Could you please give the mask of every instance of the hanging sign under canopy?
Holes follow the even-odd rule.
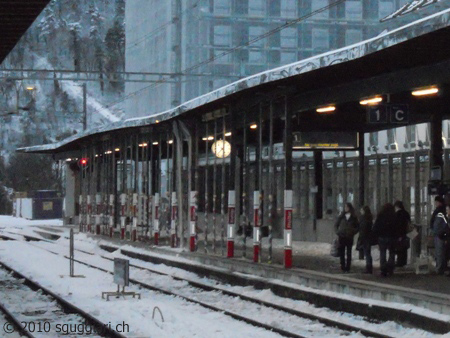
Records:
[[[348,150],[357,150],[359,146],[359,137],[357,132],[293,132],[293,149],[312,149],[335,150],[339,150],[343,149]]]

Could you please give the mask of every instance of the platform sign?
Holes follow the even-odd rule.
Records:
[[[368,107],[368,124],[387,124],[389,123],[394,124],[405,124],[409,123],[409,109],[408,105],[404,104],[382,104],[380,105],[372,106]]]
[[[368,113],[368,117],[369,123],[374,124],[383,123],[387,123],[388,120],[387,115],[387,107],[384,105],[378,105],[370,107],[369,106]]]
[[[293,147],[296,149],[330,149],[334,150],[343,149],[357,149],[359,145],[358,135],[357,132],[326,132],[317,131],[313,132],[293,132]]]
[[[114,258],[114,283],[121,286],[128,286],[129,284],[129,260],[124,259],[120,258]]]
[[[390,105],[390,122],[393,123],[404,124],[409,122],[409,110],[408,105],[404,104],[392,104],[394,105]]]

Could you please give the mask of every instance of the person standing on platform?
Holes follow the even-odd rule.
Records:
[[[344,208],[344,212],[340,214],[335,224],[335,231],[338,236],[339,244],[339,253],[341,268],[343,272],[349,272],[351,264],[352,254],[353,239],[357,232],[359,226],[357,217],[353,205],[350,203],[346,203]]]
[[[409,239],[407,236],[408,231],[411,221],[410,214],[406,211],[402,202],[397,200],[394,204],[396,215],[396,225],[398,232],[398,239],[396,245],[396,253],[397,257],[396,266],[401,268],[407,264],[407,253],[410,246]]]
[[[436,196],[434,200],[435,209],[432,214],[430,221],[430,229],[433,229],[434,224],[437,214],[441,213],[445,215],[446,211],[445,202],[442,196]]]
[[[371,250],[371,246],[374,238],[372,231],[373,221],[373,217],[370,208],[367,206],[365,206],[360,209],[361,217],[359,228],[359,236],[358,241],[364,253],[366,261],[366,268],[364,273],[372,274],[373,270]]]
[[[439,213],[435,216],[433,226],[433,231],[435,248],[436,268],[436,272],[441,275],[443,275],[447,269],[447,246],[450,239],[450,229],[448,224],[448,220],[450,216],[450,206],[446,206],[446,215],[442,213]]]
[[[380,254],[380,263],[381,275],[384,276],[392,275],[395,267],[395,248],[398,232],[396,225],[396,215],[394,206],[390,203],[386,203],[381,209],[374,224],[373,229],[374,234],[378,239]],[[389,257],[387,260],[387,251],[389,253]]]

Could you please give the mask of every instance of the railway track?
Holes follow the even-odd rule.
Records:
[[[157,270],[130,263],[133,275],[141,276],[130,281],[143,288],[178,297],[216,311],[222,312],[234,318],[278,333],[283,336],[294,337],[310,336],[310,332],[299,333],[306,324],[299,321],[299,329],[292,333],[282,327],[293,327],[291,318],[313,321],[321,324],[325,328],[329,327],[342,330],[342,334],[353,332],[358,332],[365,336],[380,337],[388,337],[392,335],[380,333],[372,328],[368,329],[364,326],[364,320],[361,326],[348,324],[333,318],[329,318],[286,306],[282,304],[278,304],[229,290],[219,285],[206,284],[198,281],[176,276]],[[241,313],[261,312],[261,307],[265,312],[266,316],[272,318],[285,317],[275,321],[276,325],[261,321],[257,318],[248,318]],[[99,262],[95,265],[88,261],[78,259],[77,262],[95,269],[111,274],[112,272],[104,268],[106,262]],[[238,305],[241,309],[238,314],[228,309],[235,308],[236,298],[240,301]],[[88,260],[95,259],[94,254],[83,250],[76,250],[89,255]],[[95,257],[108,261],[113,261],[110,257],[100,255]],[[155,281],[159,278],[157,285],[146,282],[150,278]],[[64,255],[57,252],[37,246],[54,254]],[[51,241],[45,241],[65,248],[65,246]],[[227,309],[220,303],[226,303],[230,305]],[[164,287],[171,284],[171,291]],[[255,306],[260,308],[255,311]],[[34,246],[35,244],[27,243]]]
[[[342,335],[358,332],[365,336],[376,337],[390,337],[383,334],[357,326],[346,324],[340,321],[279,305],[253,297],[227,290],[219,285],[206,284],[184,278],[173,276],[163,272],[133,264],[129,264],[133,273],[141,278],[133,278],[129,280],[140,287],[183,299],[202,306],[211,310],[221,312],[233,318],[277,333],[287,337],[307,337],[320,328],[320,334],[326,336],[330,335],[329,329],[339,330]],[[110,262],[114,259],[104,256],[99,256],[103,261],[94,265],[90,261],[76,259],[76,262],[107,273],[112,274],[110,270],[104,268],[106,261]],[[32,243],[28,244],[55,254],[60,254],[56,251],[41,247]],[[147,279],[158,279],[156,283],[148,284]],[[264,321],[259,318],[271,318],[274,320]],[[284,327],[294,327],[296,330],[288,330]],[[239,312],[231,311],[232,308],[239,308]],[[248,315],[257,313],[258,317]],[[166,286],[170,284],[170,291]],[[315,327],[309,330],[304,328]]]
[[[2,329],[7,335],[16,333],[20,336],[33,337],[54,337],[63,335],[74,336],[83,335],[90,332],[92,337],[106,337],[123,338],[124,336],[118,333],[95,318],[34,281],[28,278],[4,263],[0,261],[0,311],[4,314],[5,322]]]

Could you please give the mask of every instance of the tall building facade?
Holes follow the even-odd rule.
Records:
[[[160,112],[244,77],[362,41],[399,26],[435,11],[439,11],[445,4],[439,2],[428,8],[381,23],[381,20],[410,0],[348,0],[338,5],[333,5],[336,0],[135,0],[126,2],[126,70],[130,72],[172,73],[176,75],[157,83],[127,83],[126,117],[145,116]],[[276,28],[292,20],[298,20],[295,24],[274,33]],[[178,76],[180,72],[188,75]],[[265,34],[269,35],[264,38],[259,38]]]

